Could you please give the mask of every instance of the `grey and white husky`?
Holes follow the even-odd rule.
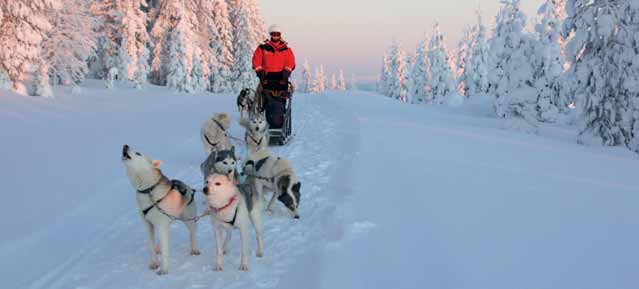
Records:
[[[194,199],[194,190],[180,181],[169,179],[160,171],[161,161],[153,160],[139,152],[133,151],[128,145],[124,145],[121,158],[127,171],[129,179],[136,193],[138,206],[148,234],[148,244],[151,257],[149,268],[154,271],[159,268],[158,275],[168,274],[169,242],[169,226],[175,219],[190,220],[185,222],[190,234],[191,246],[191,255],[201,254],[197,247],[196,238],[197,226],[195,220],[197,212],[196,203]],[[159,262],[156,250],[155,235],[158,231],[162,263]]]
[[[239,124],[246,129],[245,137],[245,141],[247,145],[247,150],[249,155],[268,147],[269,141],[268,123],[265,116],[264,112],[252,114],[249,118],[244,118],[240,119]]]
[[[232,233],[235,228],[239,229],[241,241],[241,264],[239,269],[243,271],[248,271],[248,256],[249,252],[248,233],[250,224],[252,223],[256,233],[257,247],[257,257],[263,257],[263,246],[261,234],[261,216],[262,212],[261,203],[257,201],[258,195],[254,194],[252,188],[248,186],[243,186],[241,191],[232,180],[227,175],[215,173],[207,177],[206,181],[207,185],[203,190],[208,204],[211,215],[211,220],[214,226],[216,245],[215,271],[222,271],[223,255],[229,252],[229,244],[231,239]],[[222,237],[225,231],[227,236]]]
[[[287,159],[273,155],[268,149],[264,149],[249,155],[244,165],[243,172],[247,177],[247,183],[253,186],[260,202],[264,199],[266,192],[273,192],[273,195],[266,210],[272,212],[276,199],[283,203],[288,210],[295,219],[300,219],[299,208],[301,193],[301,184],[290,163]]]
[[[239,181],[239,175],[237,171],[237,158],[235,154],[235,148],[233,147],[228,150],[213,151],[201,165],[201,170],[205,183],[208,176],[215,174],[227,175],[236,185]]]
[[[229,115],[225,113],[216,113],[208,119],[201,127],[201,137],[205,150],[207,156],[213,152],[218,150],[229,149],[232,147],[228,133],[230,127],[231,119]]]

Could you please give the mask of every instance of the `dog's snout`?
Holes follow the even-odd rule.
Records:
[[[123,147],[122,153],[122,157],[127,158],[129,158],[128,151],[129,153],[130,148],[129,146],[125,144]]]
[[[300,219],[300,216],[299,215],[295,215],[294,218],[295,219]]]
[[[202,191],[205,195],[208,195],[209,194],[209,190],[208,187],[204,187]]]

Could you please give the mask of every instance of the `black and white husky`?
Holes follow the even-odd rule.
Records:
[[[241,189],[226,175],[220,174],[213,174],[208,176],[206,181],[207,185],[203,190],[208,204],[211,215],[211,220],[214,226],[216,243],[216,252],[215,271],[222,271],[223,255],[229,252],[229,243],[231,239],[232,233],[235,228],[239,229],[241,242],[241,264],[239,269],[243,271],[248,271],[248,265],[249,243],[248,241],[250,224],[252,223],[256,233],[257,245],[256,257],[263,257],[263,246],[261,234],[261,213],[262,209],[257,199],[258,197],[249,186],[242,186]],[[227,236],[222,237],[225,231]]]
[[[161,161],[154,160],[138,152],[132,151],[128,145],[124,145],[121,158],[126,168],[129,179],[136,193],[139,210],[148,234],[149,249],[151,256],[149,268],[153,270],[160,268],[156,273],[163,275],[168,273],[169,243],[169,224],[178,219],[184,220],[190,234],[191,244],[191,255],[199,255],[201,251],[197,249],[196,237],[197,227],[195,219],[197,213],[196,202],[194,202],[194,190],[180,181],[167,179],[160,170]],[[156,248],[155,237],[156,229],[159,234],[159,242],[162,260],[161,265],[158,259]]]
[[[288,210],[295,219],[300,219],[299,208],[301,193],[301,184],[290,163],[287,159],[273,155],[268,149],[264,149],[257,152],[250,154],[244,165],[243,172],[247,177],[247,184],[252,185],[259,197],[260,203],[264,198],[266,192],[273,192],[273,195],[266,210],[272,212],[276,199],[283,203]]]

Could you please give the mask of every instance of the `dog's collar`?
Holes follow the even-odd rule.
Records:
[[[148,188],[144,190],[138,190],[137,193],[145,195],[147,195],[151,194],[152,191],[162,182],[164,178],[160,178],[155,184]]]
[[[226,205],[220,208],[210,207],[217,212],[224,210],[228,208],[237,200],[237,196],[233,196]]]

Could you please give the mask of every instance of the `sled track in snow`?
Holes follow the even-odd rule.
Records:
[[[190,249],[186,227],[177,221],[171,227],[169,276],[158,277],[155,272],[147,269],[149,259],[144,228],[137,212],[120,209],[114,211],[124,215],[116,215],[111,224],[86,224],[105,228],[93,240],[90,247],[80,249],[63,263],[29,285],[29,289],[158,288],[273,288],[278,285],[302,256],[314,250],[321,250],[329,239],[339,238],[339,229],[332,229],[337,222],[335,215],[336,203],[343,199],[348,190],[334,183],[344,184],[344,180],[352,152],[343,150],[356,144],[346,125],[322,105],[327,100],[312,96],[303,96],[307,101],[299,101],[294,114],[295,139],[287,146],[272,148],[275,154],[290,158],[302,182],[301,219],[297,221],[292,219],[279,203],[274,214],[264,213],[264,230],[265,258],[255,258],[255,244],[253,231],[250,236],[249,272],[239,272],[239,232],[234,232],[230,253],[224,259],[224,272],[213,272],[215,244],[212,226],[207,217],[198,223],[198,242],[202,256],[187,256]],[[191,185],[201,184],[199,162],[179,167],[177,173],[168,177],[181,179]],[[198,134],[178,145],[188,145],[196,156],[202,155]],[[203,208],[203,198],[198,195],[197,201],[199,213]],[[241,147],[240,154],[244,155],[246,149]],[[116,180],[120,183],[127,180]]]

